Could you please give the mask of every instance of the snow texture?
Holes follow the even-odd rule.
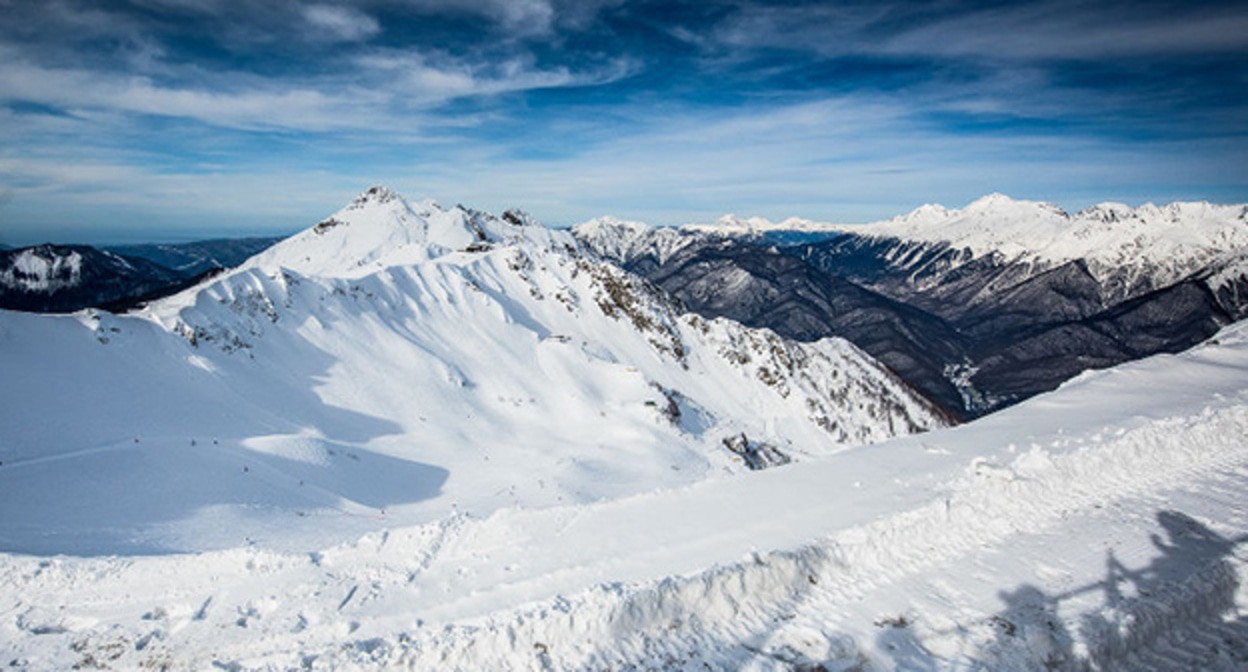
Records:
[[[1187,355],[1163,356],[1084,377],[1055,392],[970,425],[867,447],[760,472],[620,499],[540,509],[504,508],[486,516],[453,515],[429,524],[388,529],[312,552],[283,552],[252,546],[196,554],[132,558],[42,558],[11,554],[0,558],[0,651],[18,667],[33,669],[89,665],[246,669],[789,669],[1241,669],[1248,660],[1244,544],[1248,512],[1241,494],[1248,483],[1248,331],[1240,325]]]

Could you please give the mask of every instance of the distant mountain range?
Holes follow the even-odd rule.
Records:
[[[1051,389],[1080,372],[1163,352],[1177,352],[1198,343],[1226,324],[1248,316],[1248,206],[1182,203],[1134,208],[1108,202],[1071,215],[1052,205],[991,194],[957,210],[931,204],[890,220],[860,225],[828,224],[799,219],[776,222],[727,216],[711,224],[666,228],[602,217],[574,227],[569,242],[648,280],[703,318],[724,317],[806,343],[837,335],[853,342],[955,418],[970,419]],[[103,247],[48,245],[0,251],[0,307],[35,312],[70,312],[92,306],[120,312],[187,288],[271,248],[280,238]],[[386,238],[373,241],[376,256],[407,243]],[[330,255],[286,260],[296,268],[335,259]],[[332,217],[318,225],[318,239],[338,226]],[[488,236],[463,243],[487,250]],[[489,220],[479,213],[468,216],[469,223]],[[414,208],[436,212],[430,201]]]
[[[142,302],[170,294],[194,284],[207,274],[235,266],[281,238],[245,238],[212,240],[180,244],[153,244],[104,247],[47,244],[15,249],[0,248],[0,308],[37,312],[71,312],[89,307],[124,310]]]
[[[609,219],[595,220],[575,227],[577,237],[604,257],[651,279],[701,314],[725,316],[804,341],[835,334],[847,338],[895,370],[903,378],[960,417],[974,417],[1052,388],[1080,372],[1160,352],[1178,352],[1210,336],[1221,326],[1248,315],[1248,207],[1189,203],[1133,208],[1107,203],[1070,215],[1049,204],[1014,200],[995,193],[958,210],[926,205],[903,217],[867,225],[833,225],[793,219],[784,222],[726,217],[713,224],[667,229]]]

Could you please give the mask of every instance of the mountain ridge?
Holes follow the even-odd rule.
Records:
[[[465,208],[445,209],[378,193],[339,212],[237,267],[123,316],[99,311],[47,316],[0,311],[0,363],[11,383],[0,391],[0,419],[7,437],[0,449],[0,506],[15,513],[0,523],[5,550],[39,553],[182,552],[246,543],[239,535],[316,520],[279,537],[289,544],[314,544],[326,535],[359,534],[388,525],[426,522],[459,511],[483,515],[511,506],[542,507],[625,496],[817,456],[950,423],[932,404],[855,346],[835,337],[802,344],[730,321],[689,315],[652,283],[582,254],[569,232],[547,230],[515,210],[497,217]],[[76,482],[82,507],[68,513],[54,494],[21,483]],[[26,536],[31,521],[38,521],[39,537]],[[108,480],[81,481],[102,472]]]
[[[780,223],[726,216],[713,225],[656,228],[637,223],[617,227],[597,219],[572,228],[575,235],[595,253],[658,281],[701,313],[728,316],[799,339],[830,335],[845,336],[884,361],[932,399],[969,418],[1051,388],[1089,366],[1105,366],[1156,352],[1175,352],[1199,342],[1221,326],[1248,313],[1248,239],[1248,206],[1187,203],[1132,208],[1119,204],[1100,204],[1072,216],[1049,204],[992,194],[955,211],[928,204],[895,219],[866,225],[824,225],[794,218]],[[776,255],[797,257],[813,269],[800,271],[799,294],[827,296],[818,304],[805,302],[801,311],[781,315],[785,289],[760,289],[778,280],[777,270],[793,266]],[[870,319],[843,313],[844,297],[872,294],[875,310],[889,311],[894,337],[883,346]],[[1120,307],[1156,304],[1130,313],[1140,336],[1114,325],[1124,324]],[[718,275],[713,281],[693,259],[720,259]],[[913,309],[909,318],[889,306],[890,301]],[[917,334],[945,334],[936,341],[912,337]],[[733,254],[740,263],[724,263]]]

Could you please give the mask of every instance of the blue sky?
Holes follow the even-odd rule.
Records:
[[[0,243],[176,240],[292,231],[317,221],[372,184],[386,184],[405,194],[495,211],[519,206],[551,225],[567,225],[605,213],[667,225],[710,220],[724,213],[853,222],[889,217],[930,201],[957,207],[989,191],[1053,202],[1072,211],[1103,200],[1248,202],[1248,3],[1191,1],[1087,2],[1040,0],[1031,3],[942,1],[823,2],[559,0],[364,0],[341,3],[227,0],[0,0]]]

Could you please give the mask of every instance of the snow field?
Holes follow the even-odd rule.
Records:
[[[1242,330],[1231,329],[1212,344],[1178,357],[1161,357],[1076,380],[1059,391],[971,425],[860,448],[771,470],[610,501],[542,509],[504,509],[483,518],[456,516],[435,524],[379,532],[308,555],[249,548],[180,556],[121,559],[47,559],[7,556],[0,577],[5,656],[36,668],[116,655],[113,665],[132,667],[158,660],[193,669],[213,665],[243,669],[579,669],[605,667],[791,669],[820,664],[827,669],[1062,669],[1088,665],[1096,669],[1240,669],[1247,658],[1244,620],[1248,508],[1241,495],[1248,481],[1248,391],[1243,384],[1248,352]]]

